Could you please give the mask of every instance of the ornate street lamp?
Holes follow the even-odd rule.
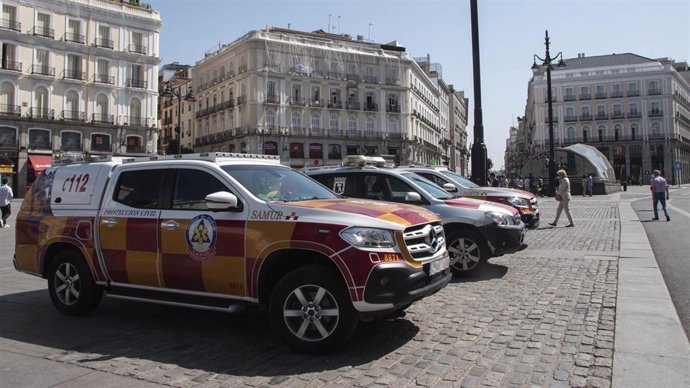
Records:
[[[171,102],[176,99],[177,101],[177,126],[175,129],[175,136],[177,143],[177,154],[181,154],[181,143],[180,139],[181,121],[181,109],[182,101],[195,102],[196,98],[194,97],[192,87],[188,86],[186,93],[184,95],[182,94],[181,85],[176,87],[171,87],[170,82],[166,82],[164,90],[160,94],[161,97],[170,99]]]
[[[562,67],[566,66],[562,56],[562,52],[560,52],[555,56],[551,58],[549,49],[550,43],[547,29],[545,33],[545,43],[546,49],[544,59],[535,54],[533,56],[533,63],[532,68],[533,70],[537,69],[541,66],[546,66],[547,84],[548,117],[549,125],[549,175],[548,179],[549,183],[549,187],[548,196],[554,196],[555,192],[555,182],[556,168],[555,161],[554,138],[553,122],[552,101],[551,72],[553,62],[560,57],[557,67]],[[539,65],[535,62],[538,58],[542,63]]]

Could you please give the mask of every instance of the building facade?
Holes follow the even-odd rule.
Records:
[[[450,158],[449,170],[450,169],[464,176],[469,176],[469,152],[467,143],[468,135],[467,131],[468,115],[468,100],[464,95],[464,91],[456,91],[451,84],[450,89],[452,93],[450,97],[449,116],[449,124],[451,140],[451,150],[452,154]]]
[[[194,115],[195,101],[186,101],[185,97],[191,92],[193,98],[192,79],[192,67],[174,62],[161,67],[158,78],[159,94],[163,94],[167,87],[180,94],[181,98],[175,96],[169,97],[160,96],[159,105],[159,126],[160,130],[158,146],[159,153],[177,153],[176,144],[180,145],[180,152],[192,152],[194,145],[193,135],[196,122]],[[170,145],[174,145],[175,150],[169,149]]]
[[[1,165],[12,165],[11,179],[16,193],[21,197],[26,187],[53,157],[65,152],[110,153],[155,153],[158,93],[157,84],[159,35],[161,24],[159,13],[136,1],[94,0],[3,0],[0,24],[0,143]]]
[[[381,44],[365,41],[361,36],[354,39],[348,35],[330,34],[322,31],[306,32],[276,28],[251,32],[207,55],[193,67],[193,84],[196,99],[194,151],[219,151],[260,153],[280,155],[284,163],[297,167],[340,163],[344,156],[353,154],[390,155],[399,163],[428,163],[440,160],[443,154],[440,106],[440,91],[415,60],[396,42]]]
[[[629,180],[634,183],[647,184],[653,170],[658,168],[673,184],[690,182],[690,90],[688,65],[684,62],[677,62],[667,59],[651,59],[628,53],[588,57],[582,54],[575,58],[565,60],[566,67],[554,67],[551,72],[554,137],[554,147],[566,146],[577,143],[585,143],[596,147],[607,157],[613,166],[618,180]],[[549,148],[548,125],[548,105],[545,68],[535,68],[529,87],[526,111],[526,119],[531,154],[537,154]],[[565,167],[564,161],[556,160],[557,165]]]

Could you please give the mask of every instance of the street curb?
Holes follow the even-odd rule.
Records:
[[[631,202],[640,198],[629,199],[621,198],[618,204],[621,226],[617,299],[612,387],[617,388],[628,388],[658,386],[663,387],[690,387],[690,343],[684,331],[644,229],[639,218],[631,206]]]

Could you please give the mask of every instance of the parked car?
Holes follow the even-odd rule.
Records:
[[[404,170],[414,172],[430,180],[446,190],[456,197],[474,198],[504,204],[514,207],[520,214],[523,221],[530,229],[534,229],[538,227],[540,220],[540,216],[538,206],[538,202],[535,195],[527,191],[517,189],[480,186],[452,171],[444,167],[427,167],[416,166],[412,167],[400,167]]]
[[[437,214],[408,204],[387,204],[340,198],[313,180],[280,163],[276,156],[208,153],[122,159],[108,156],[55,164],[37,177],[17,216],[14,266],[18,270],[46,279],[51,300],[59,311],[68,315],[84,315],[97,307],[104,293],[112,297],[230,312],[241,311],[245,304],[264,306],[275,333],[298,351],[325,352],[337,349],[351,337],[359,321],[395,315],[413,303],[443,288],[451,280],[444,231]]]
[[[517,251],[524,247],[525,224],[521,221],[518,211],[511,207],[496,203],[466,198],[455,198],[432,182],[414,172],[384,167],[386,161],[379,157],[349,156],[343,160],[343,166],[335,167],[308,168],[303,171],[336,193],[349,197],[415,204],[419,205],[439,215],[445,228],[447,245],[451,259],[451,267],[454,273],[466,273],[477,269],[489,258]]]

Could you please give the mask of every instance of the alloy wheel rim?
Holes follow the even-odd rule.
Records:
[[[451,257],[451,261],[450,265],[457,270],[462,271],[469,271],[478,265],[480,260],[481,254],[479,245],[472,240],[467,238],[459,238],[450,244],[448,250]]]
[[[79,274],[75,266],[70,263],[62,263],[57,269],[55,276],[55,284],[54,286],[56,295],[61,303],[68,306],[75,304],[79,299],[81,288],[81,286]]]
[[[336,299],[329,291],[322,287],[315,285],[303,285],[293,290],[288,296],[284,304],[283,313],[284,320],[290,332],[298,338],[305,341],[312,342],[320,341],[331,335],[337,327],[339,319],[339,308]]]

